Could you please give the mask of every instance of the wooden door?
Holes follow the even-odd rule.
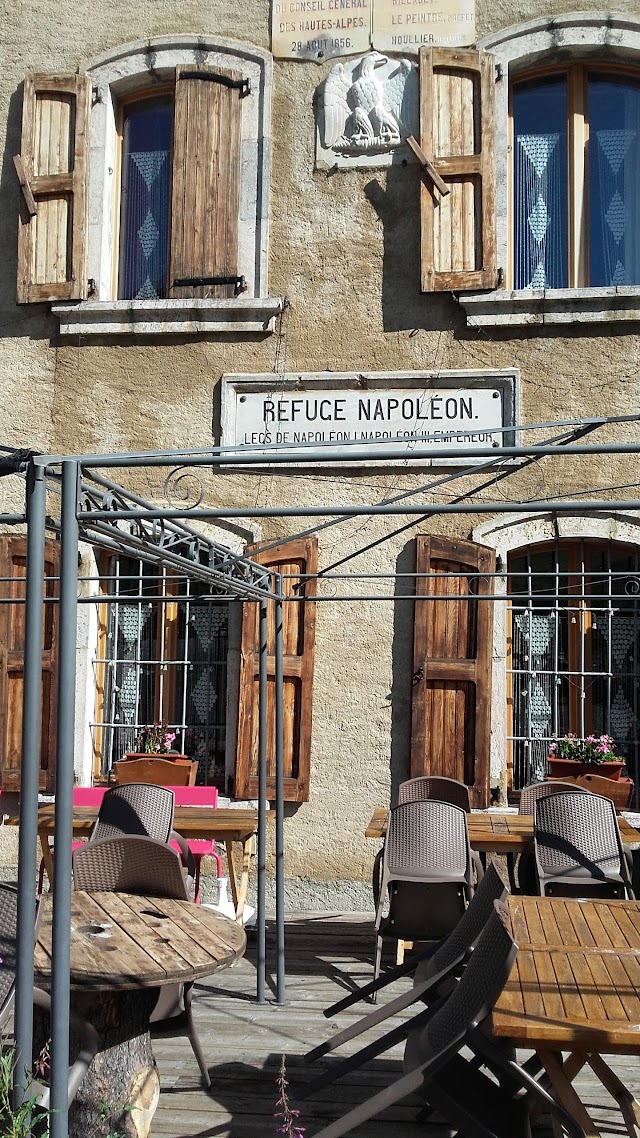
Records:
[[[283,574],[283,591],[286,598],[283,609],[284,784],[284,800],[299,802],[308,800],[309,792],[316,602],[317,538],[309,537],[283,543],[262,553],[257,550],[249,554],[254,560]],[[243,616],[235,796],[256,798],[258,790],[259,628],[259,602],[244,602]],[[272,800],[275,796],[275,610],[273,601],[268,603],[267,668],[267,797]],[[307,580],[302,580],[305,574],[313,575]]]
[[[22,713],[24,678],[26,567],[27,539],[2,536],[0,540],[0,596],[23,603],[0,603],[0,778],[3,791],[16,791],[20,790],[20,773],[22,754]],[[41,756],[40,788],[50,793],[55,789],[55,762],[58,634],[58,604],[45,604],[43,624]],[[59,593],[59,544],[47,541],[45,549],[45,597],[57,597]]]
[[[417,572],[431,575],[417,578],[414,629],[411,764],[411,778],[429,774],[455,778],[469,786],[472,806],[483,807],[489,803],[490,749],[490,711],[493,613],[493,601],[481,599],[494,593],[493,577],[481,575],[495,571],[495,551],[475,543],[439,537],[417,536]],[[433,597],[437,599],[423,601],[419,597]]]

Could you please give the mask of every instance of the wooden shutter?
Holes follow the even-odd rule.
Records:
[[[19,225],[17,303],[27,303],[85,298],[87,286],[85,262],[86,242],[86,178],[90,97],[90,81],[86,75],[30,75],[24,81],[21,153],[14,161],[22,191],[21,213]]]
[[[242,75],[234,71],[184,65],[176,69],[172,189],[170,280],[169,297],[233,297],[236,293],[235,284],[175,285],[176,280],[238,275],[238,224],[240,189],[240,163]]]
[[[22,713],[24,668],[25,603],[0,603],[0,775],[3,790],[19,791],[22,748]],[[58,632],[58,604],[46,604],[44,613],[43,630],[41,763],[40,788],[52,792],[55,788],[55,762]],[[26,539],[2,536],[0,542],[0,596],[25,601]],[[47,541],[45,551],[45,597],[59,596],[59,545]]]
[[[284,756],[284,796],[287,801],[302,802],[309,798],[309,790],[315,631],[315,578],[299,585],[295,575],[315,574],[317,570],[317,538],[310,537],[282,544],[261,554],[259,550],[251,553],[252,558],[284,575],[294,575],[283,580],[284,597],[301,597],[297,603],[285,601],[283,611]],[[241,798],[256,798],[258,790],[257,770],[259,685],[259,603],[245,601],[243,616],[235,794]],[[267,780],[268,798],[275,798],[275,638],[274,603],[268,602],[268,627]]]
[[[493,601],[479,599],[494,592],[493,578],[478,575],[495,571],[495,551],[477,544],[440,537],[417,536],[416,572],[436,575],[429,578],[417,578],[414,626],[411,777],[430,774],[454,778],[469,785],[472,806],[483,807],[489,803],[490,748],[490,704],[492,655]],[[421,596],[438,596],[446,599],[420,600]]]
[[[484,52],[423,47],[420,51],[420,118],[421,148],[449,188],[449,194],[443,197],[426,176],[421,186],[421,286],[423,292],[490,288],[497,287],[495,216],[494,104],[495,69],[493,56]]]

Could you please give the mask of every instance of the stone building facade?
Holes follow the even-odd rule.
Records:
[[[362,834],[373,807],[389,802],[400,781],[423,768],[465,777],[480,805],[541,775],[548,739],[566,732],[612,734],[638,778],[638,514],[631,509],[562,512],[526,508],[549,498],[635,500],[637,459],[613,453],[486,466],[438,457],[437,446],[547,442],[570,428],[507,429],[637,413],[640,293],[636,164],[640,164],[640,10],[566,12],[560,3],[477,1],[476,42],[457,58],[405,49],[373,62],[384,114],[356,116],[364,58],[273,59],[268,0],[238,6],[224,0],[102,5],[5,2],[0,127],[4,138],[0,342],[4,445],[58,455],[145,451],[275,441],[341,443],[359,421],[362,437],[411,438],[417,405],[430,407],[427,430],[441,432],[432,457],[348,458],[308,465],[214,468],[203,475],[207,503],[239,513],[209,530],[235,553],[262,540],[284,573],[319,573],[316,603],[291,604],[286,873],[293,904],[367,906],[372,849]],[[107,774],[114,759],[134,747],[135,725],[165,719],[207,778],[239,798],[253,797],[252,608],[199,602],[195,584],[189,603],[82,607],[78,636],[77,775],[82,783]],[[82,551],[83,590],[170,593],[175,586],[159,569],[86,546]],[[6,650],[0,662],[0,759],[6,791],[20,784],[10,706],[11,664]],[[414,604],[415,574],[432,572],[451,584],[452,600]],[[164,471],[150,468],[120,474],[144,498],[162,503]],[[425,505],[421,513],[331,515],[331,508],[396,501]],[[639,441],[636,421],[601,426],[587,442]],[[3,577],[20,573],[20,537],[2,536]],[[410,132],[446,183],[444,195],[405,139]],[[277,515],[286,507],[327,506],[326,518]],[[1,508],[20,509],[20,491],[6,478]],[[460,497],[487,507],[470,514],[441,511]],[[341,79],[343,120],[330,120]],[[493,601],[474,602],[478,578]]]

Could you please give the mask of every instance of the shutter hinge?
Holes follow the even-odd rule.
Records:
[[[504,285],[504,271],[502,267],[499,267],[497,271],[497,276],[498,286],[501,287]]]
[[[180,73],[180,79],[194,79],[217,82],[230,88],[239,90],[241,99],[251,93],[251,83],[249,78],[234,79],[223,73],[196,70],[190,71],[185,70]]]
[[[97,85],[93,85],[91,89],[92,99],[92,106],[103,102],[103,93],[101,88]]]
[[[235,287],[235,296],[246,289],[246,284],[244,276],[226,275],[219,276],[203,276],[173,279],[172,287],[198,287],[208,285],[222,285],[233,284]]]
[[[495,66],[496,73],[495,77],[496,83],[502,80],[504,76],[503,68],[502,63],[498,62]]]

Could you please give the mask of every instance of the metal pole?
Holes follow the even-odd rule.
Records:
[[[41,737],[43,618],[43,599],[46,489],[44,468],[30,463],[27,473],[26,508],[28,522],[27,539],[25,637],[24,660],[22,746],[19,847],[16,990],[14,1023],[15,1053],[15,1086],[14,1101],[18,1107],[30,1096],[29,1085],[32,1060],[33,1028],[34,940],[36,897],[37,820]]]
[[[267,787],[266,770],[267,734],[267,602],[262,599],[259,603],[259,685],[258,730],[258,840],[257,863],[258,874],[257,889],[257,998],[259,1003],[265,1003],[266,949],[265,883],[266,869],[266,801]]]
[[[78,543],[77,503],[78,497],[78,465],[72,461],[64,461],[62,466],[60,619],[57,731],[54,870],[55,888],[53,910],[52,955],[51,1072],[51,1101],[50,1138],[68,1138],[68,1104],[70,957],[71,866],[74,766],[75,688],[77,623]]]
[[[283,762],[284,744],[283,659],[283,621],[282,578],[281,574],[275,574],[275,592],[279,595],[275,606],[275,855],[276,859],[275,874],[276,940],[277,974],[277,1004],[285,1003],[285,947],[284,900],[284,766]]]

